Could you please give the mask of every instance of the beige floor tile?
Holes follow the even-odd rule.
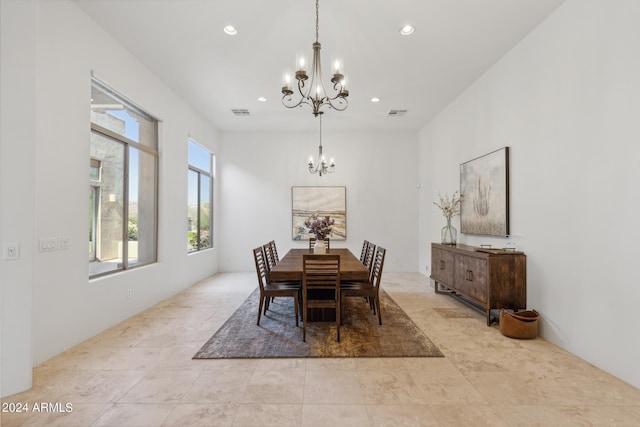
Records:
[[[409,373],[403,370],[393,371],[383,371],[372,370],[368,371],[357,371],[360,384],[367,404],[417,404],[424,403],[425,399],[421,391]]]
[[[238,403],[242,402],[250,380],[253,374],[252,372],[232,371],[205,371],[201,372],[197,379],[189,388],[181,400],[181,403]]]
[[[626,411],[624,407],[614,406],[565,406],[561,405],[545,406],[540,405],[536,406],[499,406],[494,408],[499,415],[511,425],[516,425],[524,427],[544,427],[552,425],[559,427],[582,426],[597,426],[608,427],[612,426],[623,427],[635,427],[639,425],[637,416]]]
[[[45,362],[39,366],[39,369],[46,370],[85,370],[89,371],[94,370],[105,370],[112,361],[121,357],[128,351],[128,348],[118,348],[104,347],[98,352],[93,348],[89,346],[83,346],[81,345],[65,352]]]
[[[331,404],[362,404],[366,403],[366,398],[361,384],[359,378],[358,372],[354,371],[336,370],[329,368],[325,369],[307,370],[304,382],[304,403]]]
[[[271,427],[269,426],[279,427],[300,426],[301,420],[302,405],[288,404],[243,404],[238,406],[235,418],[232,426],[237,427]]]
[[[302,411],[302,421],[300,425],[304,427],[318,427],[337,426],[364,427],[371,426],[365,405],[314,404],[304,404]]]
[[[467,379],[472,385],[489,404],[496,405],[536,405],[553,404],[547,393],[538,382],[526,381],[524,377],[521,377],[515,374],[509,374],[502,372],[476,372],[467,374]]]
[[[149,427],[162,426],[165,420],[173,409],[173,405],[163,404],[116,404],[109,409],[104,415],[102,415],[92,427],[109,427],[116,426],[139,427]]]
[[[41,395],[41,401],[56,401],[73,403],[73,405],[85,403],[107,403],[116,402],[141,380],[144,375],[143,371],[63,371],[49,387],[47,392]],[[54,396],[58,396],[57,400]]]
[[[255,370],[247,386],[243,401],[245,403],[263,403],[280,404],[284,403],[295,404],[299,404],[303,402],[303,395],[305,383],[305,372],[302,370]]]
[[[432,369],[416,370],[411,372],[410,376],[421,391],[426,403],[431,405],[462,404],[486,404],[487,402],[482,396],[454,366],[450,365],[449,367],[441,366],[441,369]]]
[[[398,427],[402,426],[421,427],[440,426],[429,406],[416,404],[418,405],[371,405],[367,406],[367,410],[369,417],[369,425],[377,427]]]
[[[304,359],[292,359],[287,358],[283,359],[258,359],[256,365],[255,370],[260,371],[304,371],[307,366],[307,361]]]
[[[236,415],[238,404],[181,404],[174,405],[173,410],[164,422],[163,427],[224,427],[231,426]]]
[[[306,370],[321,370],[325,369],[336,370],[356,370],[356,363],[355,359],[351,358],[311,358],[306,361]]]
[[[177,403],[182,399],[198,377],[199,373],[192,371],[152,371],[148,373],[117,402],[120,403]]]
[[[0,416],[0,426],[6,427],[23,426],[80,427],[90,426],[103,414],[111,407],[111,404],[79,404],[68,406],[63,401],[59,407],[55,407],[49,411],[42,409],[42,405],[35,406],[37,402],[31,401],[29,404],[30,411],[26,413],[2,413]]]
[[[433,405],[431,409],[440,427],[453,427],[470,426],[479,427],[483,426],[490,427],[507,427],[511,425],[504,421],[496,411],[492,407],[483,405]],[[546,426],[556,426],[552,422]],[[520,425],[515,422],[514,426]]]
[[[228,371],[232,371],[253,372],[260,361],[259,359],[212,359],[210,360],[203,359],[199,360],[194,360],[193,363],[203,366],[205,371],[214,371],[219,370]]]

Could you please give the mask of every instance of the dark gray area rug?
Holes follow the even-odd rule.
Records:
[[[362,298],[354,297],[346,298],[343,323],[341,327],[341,343],[336,341],[336,322],[308,322],[306,343],[302,339],[302,321],[299,327],[295,327],[295,318],[292,298],[277,298],[271,304],[267,314],[262,316],[260,326],[256,325],[260,291],[256,289],[224,324],[202,347],[193,358],[199,359],[252,358],[354,357],[443,357],[442,353],[393,300],[385,292],[380,293],[383,325],[378,324],[377,316],[372,315],[367,302]]]

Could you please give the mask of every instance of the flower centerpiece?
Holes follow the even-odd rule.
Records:
[[[463,196],[457,191],[455,191],[450,199],[446,193],[445,196],[439,195],[440,201],[439,203],[435,202],[433,203],[441,210],[443,215],[447,220],[447,225],[441,229],[441,240],[442,244],[446,244],[455,245],[457,242],[457,230],[450,224],[453,217],[460,214],[460,207]]]
[[[324,239],[330,235],[332,231],[332,226],[336,220],[330,218],[329,216],[325,216],[320,218],[318,215],[314,215],[305,221],[305,226],[309,228],[309,233],[314,235],[316,237],[316,241],[314,249],[314,253],[326,253],[326,248],[324,244]]]

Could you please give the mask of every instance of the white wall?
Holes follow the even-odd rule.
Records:
[[[637,24],[640,2],[633,0],[569,0],[467,90],[420,133],[420,168],[423,187],[420,197],[421,229],[419,270],[424,272],[430,258],[429,242],[439,240],[439,231],[445,221],[432,203],[440,191],[453,191],[459,187],[459,164],[504,146],[511,146],[511,197],[512,239],[528,256],[528,305],[542,314],[541,333],[545,338],[635,386],[640,388],[640,371],[637,366],[640,355],[636,315],[640,292],[635,267],[640,230],[637,225],[637,213],[640,208],[640,79],[640,28]],[[461,235],[463,243],[504,245],[507,239]]]
[[[35,170],[33,163],[36,149],[36,132],[32,122],[36,112],[36,27],[37,8],[34,2],[0,1],[0,187],[0,246],[9,243],[19,243],[19,260],[4,261],[0,258],[0,397],[31,386],[31,358],[32,346],[30,330],[32,326],[31,307],[33,283],[34,232]],[[11,43],[10,40],[20,40],[21,44]]]
[[[31,367],[170,296],[198,280],[217,271],[217,249],[188,256],[186,252],[187,160],[187,139],[189,135],[217,153],[219,136],[216,131],[71,2],[67,1],[2,2],[2,185],[2,217],[0,221],[3,242],[20,242],[22,254],[20,261],[2,262],[2,396],[14,393],[30,386]],[[90,79],[92,70],[100,78],[160,120],[159,199],[159,263],[92,281],[88,281],[88,182]],[[42,253],[37,250],[38,238],[64,236],[70,237],[70,250]],[[132,288],[132,298],[127,298],[127,288]],[[5,63],[5,54],[9,55],[10,63]]]
[[[349,248],[358,255],[364,238],[388,249],[384,271],[415,271],[418,217],[417,180],[417,146],[418,136],[416,132],[373,133],[369,132],[334,133],[323,131],[323,146],[325,155],[336,159],[336,172],[321,177],[309,174],[306,164],[310,155],[317,157],[318,132],[267,132],[261,133],[231,132],[222,134],[220,180],[222,204],[218,210],[218,222],[224,225],[219,234],[222,249],[219,259],[221,271],[255,271],[251,249],[274,239],[282,256],[291,247],[304,247],[309,243],[292,241],[291,232],[291,186],[346,186],[347,208],[347,240],[332,242],[332,246]],[[309,111],[310,120],[314,119]]]

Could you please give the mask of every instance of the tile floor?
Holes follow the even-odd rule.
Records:
[[[528,341],[512,340],[501,335],[496,327],[487,327],[482,315],[446,296],[435,294],[426,277],[416,273],[384,273],[383,287],[444,353],[446,358],[331,359],[191,360],[192,356],[256,287],[254,273],[218,274],[63,353],[35,368],[33,389],[2,399],[3,404],[26,402],[31,408],[40,401],[71,405],[72,412],[1,413],[1,426],[183,426],[485,426],[640,426],[640,391],[588,364],[540,338]]]

